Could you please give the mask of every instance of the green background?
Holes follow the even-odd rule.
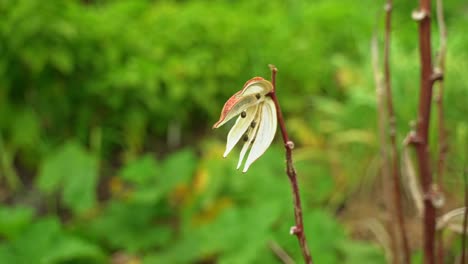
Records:
[[[284,154],[279,135],[265,154],[244,174],[235,170],[239,148],[223,160],[225,138],[230,125],[217,130],[210,129],[218,118],[225,100],[241,88],[245,81],[255,76],[269,77],[268,63],[274,63],[279,68],[277,92],[291,137],[296,143],[295,158],[304,206],[305,226],[312,254],[317,263],[385,263],[384,251],[373,236],[356,234],[368,218],[379,218],[383,211],[378,207],[379,157],[375,88],[371,62],[370,39],[376,30],[382,48],[383,1],[366,0],[214,1],[124,1],[0,0],[0,263],[280,263],[272,249],[276,244],[298,262],[302,262],[297,240],[288,233],[294,222],[290,187],[284,171]],[[448,191],[448,206],[461,206],[462,188],[462,165],[466,163],[468,95],[468,5],[462,1],[444,1],[449,35],[444,99],[449,146],[445,187]],[[391,63],[398,141],[402,141],[416,117],[419,85],[418,25],[409,17],[417,2],[395,0]],[[366,214],[352,209],[358,196],[372,208]],[[405,213],[410,220],[416,217],[410,200],[405,198]],[[421,255],[417,236],[411,244],[415,260]],[[438,30],[433,20],[433,51],[438,49]],[[437,127],[433,125],[431,133],[432,150],[436,150]],[[456,242],[447,254],[452,257],[460,252]]]

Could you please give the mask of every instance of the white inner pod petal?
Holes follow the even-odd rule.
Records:
[[[271,98],[267,98],[262,105],[262,114],[261,114],[259,126],[255,141],[248,156],[244,167],[243,172],[246,172],[252,163],[262,155],[273,141],[277,126],[277,122],[276,109],[274,103]]]
[[[248,108],[258,104],[263,101],[263,98],[257,99],[255,95],[248,95],[244,96],[241,96],[240,99],[237,99],[238,101],[234,103],[234,104],[231,108],[222,119],[219,120],[214,126],[214,128],[217,128],[223,125],[230,120],[241,113],[242,111],[247,109]],[[230,98],[229,100],[225,105],[223,108],[223,112],[226,107],[226,106],[231,99]]]
[[[247,130],[249,127],[255,116],[259,106],[257,105],[253,105],[255,106],[250,107],[245,110],[246,115],[243,118],[240,114],[234,125],[229,132],[227,138],[227,142],[226,149],[222,157],[226,157],[229,153],[232,150],[239,140]]]
[[[263,83],[255,83],[246,88],[242,95],[245,96],[249,95],[258,94],[264,95],[270,92],[272,90],[268,88],[270,87],[265,86]]]
[[[244,96],[250,95],[258,93],[262,93],[265,92],[266,89],[260,84],[259,83],[255,83],[246,88],[246,89],[243,93]]]
[[[248,85],[243,89],[242,94],[245,95],[255,94],[259,93],[263,95],[265,95],[273,90],[273,86],[272,86],[271,82],[268,81],[262,78],[256,78],[252,79],[248,81]]]
[[[242,149],[240,153],[239,161],[238,162],[237,169],[239,169],[244,159],[246,153],[248,149],[252,144],[253,141],[256,140],[256,135],[258,130],[262,109],[262,104],[260,104],[255,115],[255,117],[253,121],[256,123],[252,130],[248,133],[248,139],[244,144]]]

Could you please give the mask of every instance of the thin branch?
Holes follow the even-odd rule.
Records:
[[[439,264],[443,264],[444,262],[444,249],[445,245],[443,237],[444,237],[444,231],[442,228],[441,230],[437,230],[436,233],[435,237],[437,245],[437,263]]]
[[[394,213],[394,205],[391,190],[386,187],[391,185],[390,168],[389,162],[387,131],[387,117],[385,105],[385,99],[386,95],[382,75],[380,71],[379,60],[379,50],[377,36],[377,31],[376,29],[371,41],[371,51],[372,65],[376,90],[377,113],[378,117],[377,119],[379,135],[380,147],[381,169],[381,173],[383,181],[385,202],[389,211]],[[391,254],[387,254],[388,262],[397,264],[398,260],[397,256],[399,251],[398,251],[395,227],[395,215],[391,213],[389,215],[388,227],[389,241],[390,241],[389,246]]]
[[[292,189],[293,195],[294,206],[295,220],[295,225],[291,229],[291,234],[295,234],[298,239],[303,257],[306,264],[311,264],[313,263],[311,254],[308,247],[304,230],[302,211],[299,189],[296,172],[293,164],[292,155],[292,149],[294,148],[294,144],[289,138],[280,106],[279,102],[276,96],[276,78],[277,68],[273,65],[269,65],[272,73],[272,80],[273,90],[270,94],[270,96],[274,102],[276,109],[278,121],[280,128],[285,148],[286,154],[286,172],[290,181]]]
[[[370,230],[370,232],[374,235],[378,242],[384,250],[385,254],[385,258],[387,263],[393,263],[395,259],[391,247],[391,243],[394,243],[390,240],[392,239],[382,223],[380,223],[378,219],[372,218],[363,221],[362,225]]]
[[[437,0],[436,2],[437,20],[439,29],[439,33],[440,45],[438,54],[437,59],[437,64],[435,72],[438,76],[441,76],[437,82],[438,86],[438,92],[436,97],[438,121],[439,145],[438,165],[438,169],[437,174],[439,187],[442,187],[442,178],[445,166],[445,162],[448,149],[446,132],[444,118],[443,103],[443,99],[445,72],[446,57],[447,35],[447,30],[446,28],[443,10],[443,0]]]
[[[441,229],[448,229],[456,233],[463,234],[463,218],[465,213],[466,207],[460,207],[462,208],[457,208],[450,211],[437,218],[437,220],[436,229],[440,230]]]
[[[435,245],[434,241],[435,235],[436,211],[431,198],[431,192],[433,180],[430,162],[428,141],[429,135],[429,130],[431,106],[433,91],[433,76],[431,44],[431,22],[430,18],[431,10],[431,0],[419,0],[419,10],[413,12],[413,17],[419,24],[419,45],[421,70],[420,77],[420,92],[416,134],[412,141],[415,145],[419,167],[419,174],[424,195],[423,236],[424,264],[435,264]]]
[[[279,244],[274,241],[269,241],[268,244],[270,248],[281,261],[285,264],[295,264],[294,260],[288,255],[288,254]]]
[[[393,4],[392,0],[387,0],[385,7],[385,30],[384,53],[384,79],[386,92],[387,106],[387,112],[389,119],[389,132],[391,148],[391,162],[392,170],[391,168],[393,183],[393,191],[394,207],[397,220],[397,226],[402,244],[403,263],[410,264],[410,254],[403,213],[402,211],[401,196],[401,188],[398,152],[396,140],[396,118],[393,105],[390,66],[390,46],[391,42],[392,12]]]
[[[402,174],[406,183],[407,189],[414,203],[417,213],[417,217],[422,217],[423,213],[423,197],[416,173],[409,151],[408,143],[404,142],[402,153]]]
[[[437,60],[437,65],[435,71],[441,78],[437,81],[438,88],[438,92],[436,96],[438,128],[438,152],[437,175],[438,188],[443,192],[443,177],[445,166],[445,162],[448,151],[447,136],[444,119],[443,95],[444,89],[444,80],[446,56],[447,36],[447,31],[445,23],[443,8],[443,0],[436,0],[437,24],[438,22],[440,45]],[[444,262],[444,251],[443,230],[439,230],[436,235],[438,263],[443,264]]]

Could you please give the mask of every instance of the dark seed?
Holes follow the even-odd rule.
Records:
[[[262,96],[258,93],[255,95],[257,99],[260,99],[261,97]]]
[[[241,112],[241,117],[244,118],[246,117],[246,112],[244,111]]]
[[[245,142],[247,142],[249,138],[248,137],[247,135],[244,135],[243,140]]]
[[[252,129],[253,128],[256,126],[256,122],[254,121],[252,121],[250,125]]]

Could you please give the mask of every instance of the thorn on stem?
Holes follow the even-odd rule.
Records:
[[[412,132],[411,130],[403,141],[403,144],[406,145],[412,145],[421,144],[422,142],[421,138],[417,135],[416,131],[412,130]]]
[[[388,3],[387,2],[384,6],[384,10],[387,12],[390,12],[392,9],[392,4]]]
[[[427,197],[431,202],[435,208],[441,208],[444,206],[445,202],[445,197],[439,186],[436,184],[432,184],[429,193],[426,195],[429,197]]]
[[[300,233],[301,231],[301,229],[300,228],[296,226],[292,226],[290,229],[290,235],[296,235]]]
[[[275,65],[271,64],[268,65],[271,71],[273,72],[277,72],[278,70]]]
[[[443,73],[439,68],[435,68],[431,76],[431,80],[433,83],[437,81],[442,81],[444,77]]]
[[[294,149],[295,145],[293,141],[289,141],[285,144],[286,148],[287,148],[291,150]]]
[[[411,15],[413,20],[417,21],[421,21],[426,18],[429,18],[429,15],[426,10],[414,10]]]

